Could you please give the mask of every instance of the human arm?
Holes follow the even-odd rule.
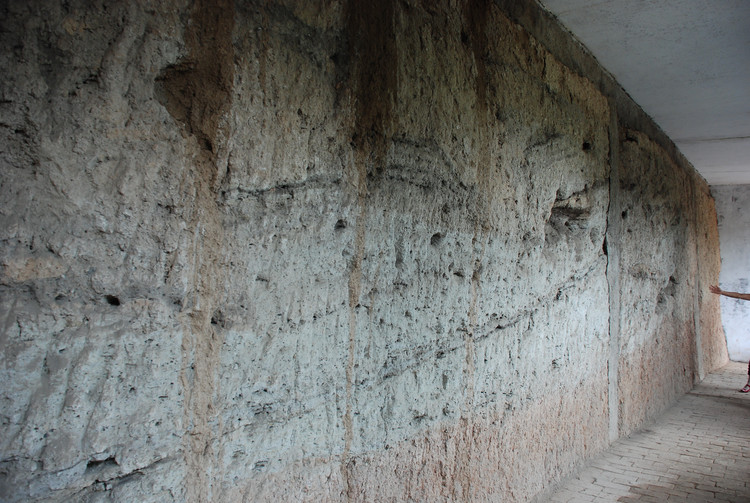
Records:
[[[712,293],[742,300],[750,300],[750,294],[746,293],[732,292],[722,290],[717,286],[713,285],[708,288]]]

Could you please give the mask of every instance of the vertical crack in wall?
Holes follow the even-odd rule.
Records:
[[[353,417],[355,359],[357,331],[357,310],[361,293],[362,267],[365,251],[368,187],[368,175],[372,178],[384,170],[387,152],[392,136],[392,111],[397,85],[397,56],[394,25],[394,0],[373,3],[351,0],[347,5],[347,41],[349,45],[350,83],[354,108],[354,120],[351,143],[354,149],[354,170],[352,177],[355,188],[357,212],[353,255],[348,286],[349,318],[348,353],[346,371],[346,407],[343,421],[345,434],[341,465],[346,500],[355,499],[351,468],[351,450],[354,432]]]
[[[468,315],[469,323],[468,329],[465,334],[464,405],[462,413],[462,417],[468,418],[473,409],[475,388],[474,384],[475,362],[475,354],[474,339],[478,317],[477,308],[480,286],[481,265],[483,260],[484,248],[484,241],[482,244],[482,251],[479,257],[476,256],[477,241],[479,237],[479,232],[475,232],[475,236],[472,240],[472,258],[473,268],[470,285],[470,302]]]
[[[470,301],[468,315],[468,326],[464,336],[465,357],[463,374],[464,384],[464,401],[459,421],[459,434],[456,464],[457,484],[454,488],[454,498],[463,501],[471,501],[472,481],[476,475],[472,471],[472,463],[474,440],[474,424],[471,414],[474,409],[475,391],[475,369],[476,365],[475,334],[478,323],[478,305],[481,286],[481,273],[486,247],[484,235],[488,235],[492,228],[491,213],[493,192],[492,187],[492,170],[490,150],[490,138],[491,134],[487,91],[488,87],[486,64],[488,45],[486,26],[490,13],[491,3],[486,0],[480,0],[473,2],[465,2],[463,8],[463,21],[464,27],[461,38],[470,51],[475,81],[475,134],[478,145],[476,156],[474,160],[477,186],[477,198],[474,210],[475,228],[471,244],[472,250],[472,273],[470,287]],[[481,239],[481,251],[477,248]]]
[[[702,283],[702,265],[700,245],[701,236],[698,212],[698,189],[693,178],[688,178],[688,200],[692,210],[689,216],[688,226],[693,229],[694,235],[694,248],[696,269],[695,272],[695,284],[693,290],[693,327],[695,348],[694,357],[693,385],[701,382],[705,376],[702,341],[701,308],[701,292],[704,287]]]
[[[486,33],[486,27],[491,4],[489,0],[475,0],[464,2],[463,13],[466,29],[461,38],[466,40],[473,56],[475,67],[475,88],[477,96],[478,116],[485,117],[488,109],[487,102],[487,85],[486,54],[488,47],[488,41]]]
[[[481,273],[485,256],[487,241],[484,239],[481,226],[477,224],[472,242],[472,260],[473,268],[470,286],[469,324],[464,336],[465,353],[464,372],[464,402],[459,421],[459,444],[456,470],[461,492],[460,494],[454,494],[455,499],[462,501],[472,501],[471,493],[472,483],[475,476],[472,469],[475,439],[474,422],[471,416],[474,409],[475,393],[475,372],[476,362],[475,335],[478,324],[478,304],[481,286]],[[481,248],[477,256],[478,239],[482,239]]]
[[[608,366],[608,400],[609,422],[609,441],[614,442],[619,436],[620,421],[619,400],[619,380],[620,326],[621,311],[620,300],[620,260],[621,212],[620,189],[619,160],[619,129],[618,118],[614,104],[610,101],[609,148],[610,175],[609,180],[609,202],[606,219],[605,242],[607,259],[606,274],[608,286],[609,341]]]
[[[478,146],[475,161],[475,168],[478,186],[478,201],[476,209],[476,220],[481,224],[482,230],[486,231],[491,228],[489,216],[492,203],[493,192],[490,186],[492,170],[490,151],[491,137],[490,119],[487,92],[488,88],[486,62],[489,43],[486,31],[487,20],[490,16],[490,9],[492,5],[489,0],[466,1],[463,9],[464,27],[462,34],[462,40],[469,47],[475,81],[476,106],[475,111],[475,132]]]
[[[227,115],[230,109],[234,74],[234,52],[232,38],[234,23],[234,0],[198,0],[194,5],[185,33],[187,55],[161,72],[155,83],[156,96],[178,124],[186,138],[196,140],[188,143],[188,151],[194,150],[193,164],[185,167],[181,190],[186,205],[183,217],[188,225],[191,258],[193,263],[188,296],[182,305],[183,337],[183,366],[181,378],[184,390],[186,431],[184,442],[187,476],[185,488],[188,501],[211,501],[213,446],[217,428],[214,402],[222,336],[211,324],[212,315],[220,303],[225,275],[225,262],[222,251],[223,231],[220,210],[217,204],[215,190],[226,169]]]
[[[365,167],[365,159],[355,153],[355,162],[357,174],[357,217],[354,241],[354,252],[350,268],[350,275],[348,285],[349,319],[348,329],[348,351],[346,369],[346,401],[344,423],[345,434],[342,461],[343,478],[345,485],[344,489],[347,500],[353,500],[353,489],[351,485],[350,455],[353,438],[353,402],[354,372],[357,330],[357,311],[361,292],[362,270],[362,261],[364,256],[366,207],[366,197],[367,191]]]

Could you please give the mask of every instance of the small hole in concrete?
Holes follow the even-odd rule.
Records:
[[[225,327],[225,321],[223,313],[220,309],[214,312],[211,318],[210,323],[213,325],[218,326]]]
[[[590,142],[586,141],[584,141],[582,145],[582,150],[586,152],[590,151],[592,148],[592,146]]]
[[[108,303],[109,304],[113,306],[117,306],[121,305],[119,298],[113,295],[106,295],[105,298]]]

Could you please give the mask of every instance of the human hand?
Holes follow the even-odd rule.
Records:
[[[712,285],[708,287],[710,291],[715,294],[719,294],[719,295],[723,293],[721,289],[717,286],[716,285]]]

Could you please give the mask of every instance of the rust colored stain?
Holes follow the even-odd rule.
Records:
[[[397,68],[398,58],[394,27],[395,2],[391,0],[380,2],[370,2],[358,0],[353,0],[348,3],[347,20],[347,39],[349,44],[351,85],[354,93],[355,122],[353,136],[353,145],[367,157],[371,155],[372,162],[376,165],[381,164],[391,132],[392,112],[397,86]]]
[[[488,46],[488,40],[486,28],[491,2],[487,0],[466,1],[463,6],[463,15],[466,28],[461,37],[463,43],[469,46],[476,66],[476,84],[477,102],[480,109],[479,111],[482,117],[486,117],[487,107],[487,70],[486,65]]]
[[[234,26],[234,0],[197,1],[184,37],[189,55],[163,70],[156,80],[158,98],[175,120],[182,126],[185,133],[196,136],[202,148],[209,152],[215,153],[220,118],[229,111],[234,75],[234,49],[232,43],[232,33]]]

